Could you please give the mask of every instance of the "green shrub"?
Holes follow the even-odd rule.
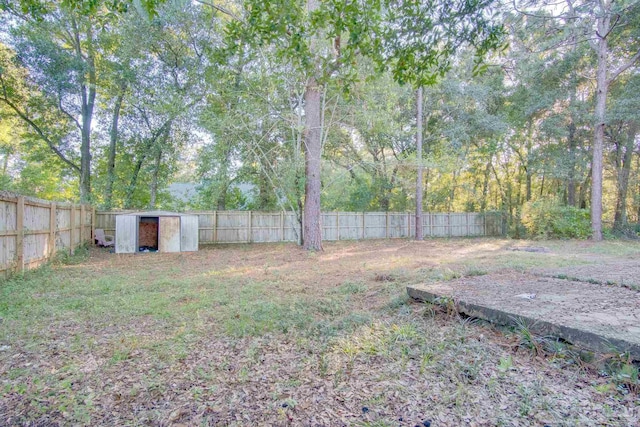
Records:
[[[570,206],[561,205],[557,201],[549,200],[538,200],[540,201],[530,202],[523,206],[522,219],[522,223],[525,227],[529,236],[544,238],[577,238],[584,239],[589,237],[591,232],[590,215],[589,211]]]

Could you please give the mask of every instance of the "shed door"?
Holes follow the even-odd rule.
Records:
[[[135,253],[137,249],[137,217],[132,215],[116,215],[116,222],[115,251],[117,253]]]
[[[181,251],[197,251],[198,249],[199,238],[198,233],[199,233],[198,226],[198,216],[194,215],[185,215],[181,217]]]
[[[159,217],[158,251],[162,252],[180,252],[180,217]]]

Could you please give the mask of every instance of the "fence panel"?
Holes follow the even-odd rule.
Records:
[[[211,243],[215,243],[216,241],[214,234],[215,226],[215,222],[216,216],[214,212],[194,212],[198,216],[199,232],[199,242],[204,244]]]
[[[0,272],[8,270],[13,267],[13,265],[16,260],[16,245],[17,235],[16,231],[17,227],[17,198],[15,201],[0,199],[0,248],[3,250],[0,254]]]
[[[14,193],[0,191],[0,276],[7,276],[13,272],[19,272],[39,266],[47,261],[59,250],[65,249],[71,251],[81,243],[91,241],[93,234],[92,224],[94,219],[92,206],[75,206],[46,201],[29,197],[20,196]],[[73,220],[71,216],[72,208],[74,212]]]
[[[358,212],[339,212],[339,219],[338,227],[339,235],[339,240],[351,240],[362,239],[365,228],[364,225],[364,213]]]
[[[47,261],[57,251],[65,249],[71,251],[81,243],[92,241],[95,227],[104,229],[107,234],[115,234],[115,216],[131,211],[111,212],[95,212],[91,206],[63,204],[25,197],[6,192],[0,192],[0,275],[35,267]],[[200,243],[295,242],[299,241],[301,229],[296,212],[208,211],[191,213],[198,216],[199,237]],[[321,216],[323,239],[328,241],[412,237],[415,231],[415,217],[413,213],[387,212],[323,212]],[[502,236],[502,216],[498,213],[424,213],[422,219],[424,237],[475,236]]]
[[[199,239],[201,244],[214,243],[281,242],[297,242],[301,232],[296,212],[213,211],[189,212],[198,216],[199,226]],[[415,236],[415,214],[406,212],[323,212],[320,217],[324,241],[392,238],[406,238]],[[501,236],[501,217],[499,213],[423,213],[423,237]],[[96,228],[103,228],[112,232],[115,228],[115,217],[119,212],[96,212]]]
[[[279,212],[268,213],[266,212],[256,212],[252,214],[251,233],[251,242],[276,242],[281,241],[282,232],[281,215]]]
[[[251,211],[219,211],[217,214],[217,223],[216,228],[217,234],[217,238],[216,242],[225,243],[235,243],[250,242]]]
[[[288,212],[284,214],[284,237],[283,241],[288,242],[298,242],[301,234],[301,228],[297,216],[295,212]]]
[[[56,232],[56,250],[60,250],[64,248],[70,248],[71,234],[70,230],[71,225],[71,221],[70,206],[58,206],[56,210],[57,219],[56,221],[57,225]]]
[[[387,237],[386,228],[387,230],[387,213],[383,212],[368,212],[364,214],[364,228],[365,226],[364,235],[364,239],[381,239]]]

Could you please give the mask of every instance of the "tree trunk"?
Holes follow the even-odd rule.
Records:
[[[107,180],[105,192],[105,200],[104,207],[106,211],[111,210],[112,206],[113,189],[113,185],[115,181],[115,162],[117,145],[118,131],[118,127],[120,111],[124,97],[124,89],[123,87],[115,101],[112,119],[112,123],[109,131],[110,135],[110,142],[108,154],[107,175]]]
[[[9,159],[9,153],[5,153],[4,155],[2,171],[2,175],[4,176],[7,174]]]
[[[631,168],[632,156],[637,128],[635,124],[630,123],[624,147],[625,151],[623,157],[621,166],[618,172],[617,195],[614,222],[614,229],[621,230],[627,223],[627,216],[626,209],[628,189],[629,177]]]
[[[590,170],[585,179],[583,183],[581,184],[579,194],[578,207],[581,209],[586,209],[587,203],[587,194],[589,190],[589,183],[590,179],[588,178],[592,175],[592,171]]]
[[[226,200],[228,189],[228,185],[223,185],[219,193],[216,201],[216,205],[215,205],[217,210],[226,210]]]
[[[636,195],[637,201],[637,205],[636,220],[639,225],[640,225],[640,177],[638,177],[638,186]],[[638,158],[637,164],[638,163],[637,169],[637,173],[640,174],[640,155]]]
[[[483,185],[482,190],[482,197],[480,205],[480,212],[485,212],[487,208],[488,203],[487,203],[489,187],[490,176],[492,160],[493,160],[493,155],[491,155],[486,165],[484,173]]]
[[[305,158],[305,173],[306,177],[303,225],[304,249],[322,251],[322,237],[320,219],[320,204],[321,182],[320,176],[321,168],[322,135],[321,122],[321,89],[314,78],[310,78],[307,84],[305,94],[305,142],[304,146]]]
[[[155,159],[154,166],[150,188],[150,199],[149,208],[152,209],[156,207],[157,192],[159,184],[159,175],[162,162],[163,149],[167,146],[167,141],[169,140],[172,124],[172,120],[168,120],[163,126],[160,134],[157,135],[155,139],[156,143],[155,146]]]
[[[87,112],[88,108],[83,107],[83,115],[82,119],[83,123],[81,150],[81,165],[80,188],[80,200],[82,203],[86,203],[90,202],[91,196],[91,140],[90,142],[91,124],[92,116]]]
[[[230,146],[227,144],[224,154],[224,158],[217,174],[218,182],[221,182],[220,190],[215,201],[215,209],[220,210],[226,210],[226,200],[230,184],[228,169],[231,157],[232,150]]]
[[[592,156],[591,210],[591,217],[592,239],[596,241],[602,241],[602,199],[603,167],[603,151],[606,107],[607,93],[608,89],[607,72],[608,43],[607,38],[610,28],[610,15],[603,10],[603,15],[597,18],[597,31],[598,35],[597,56],[596,93],[594,142]]]
[[[304,131],[305,175],[305,193],[303,223],[303,249],[322,251],[321,208],[320,202],[321,190],[321,177],[322,131],[322,100],[321,87],[314,76],[310,76],[307,81],[304,97],[305,124]],[[307,0],[307,13],[312,14],[319,6],[319,0]],[[317,36],[312,36],[310,43],[310,48],[312,52],[316,51],[318,43]]]
[[[576,206],[576,182],[575,178],[576,168],[576,152],[575,129],[576,129],[575,125],[572,121],[569,126],[568,146],[569,156],[569,166],[567,188],[567,204],[570,206]]]
[[[132,176],[126,190],[124,205],[125,209],[131,209],[133,206],[133,195],[135,190],[137,186],[137,180],[143,163],[146,157],[146,154],[143,154],[140,159],[136,163],[133,172]]]
[[[266,170],[266,167],[262,166],[261,165],[259,175],[259,180],[258,191],[259,189],[258,205],[259,209],[267,211],[271,206],[271,195],[270,191],[268,178]],[[264,159],[265,163],[268,160]]]
[[[531,200],[532,196],[532,174],[530,170],[530,167],[528,166],[525,171],[526,187],[526,200],[527,202]]]
[[[162,151],[161,147],[158,147],[155,157],[154,167],[153,171],[152,178],[150,185],[150,194],[149,209],[155,209],[156,205],[157,194],[159,175],[159,170],[161,165],[162,157]]]
[[[423,241],[422,211],[423,197],[423,179],[422,156],[422,131],[423,125],[422,121],[423,99],[423,90],[420,86],[417,91],[417,110],[416,149],[417,172],[416,187],[416,197],[415,220],[415,239],[419,241]]]
[[[86,31],[87,52],[83,55],[79,29],[75,18],[72,22],[74,31],[74,36],[76,56],[79,61],[86,64],[87,70],[87,74],[82,76],[80,85],[81,103],[81,143],[80,152],[81,156],[80,165],[80,201],[84,203],[90,202],[91,194],[91,126],[96,94],[96,81],[95,54],[93,50],[93,36],[90,24],[87,24]]]

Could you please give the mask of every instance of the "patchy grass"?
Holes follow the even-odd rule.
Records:
[[[448,315],[408,299],[405,289],[407,284],[481,275],[505,269],[523,269],[595,262],[593,257],[626,257],[640,252],[638,243],[545,242],[550,253],[506,252],[512,241],[487,239],[453,240],[391,241],[326,243],[323,253],[307,253],[292,245],[248,245],[207,247],[195,254],[145,254],[121,256],[94,249],[0,284],[0,423],[12,425],[304,425],[413,426],[430,420],[434,425],[637,425],[637,367],[619,358],[611,361],[603,372],[585,369],[559,349],[555,358],[539,358],[528,348],[539,345],[522,331],[515,339],[485,325]]]

